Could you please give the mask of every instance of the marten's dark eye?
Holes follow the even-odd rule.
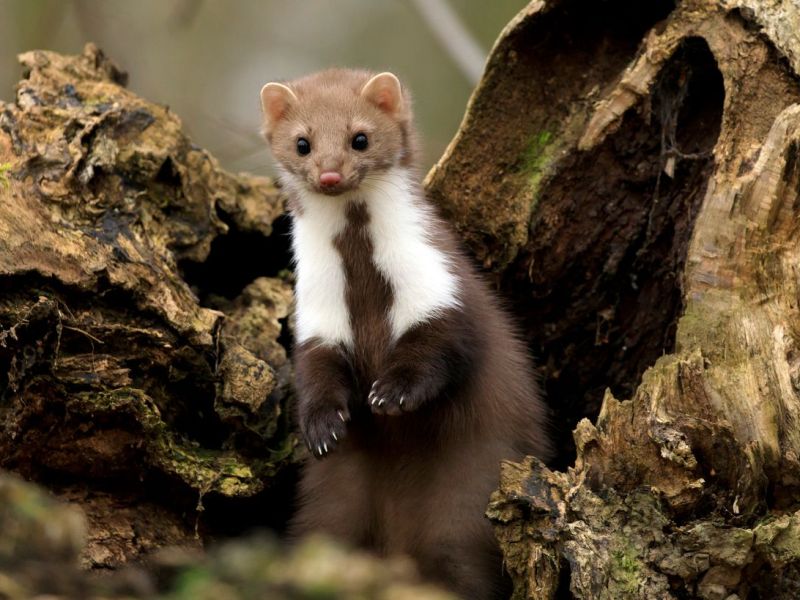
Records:
[[[353,137],[351,145],[353,149],[360,151],[366,150],[368,146],[368,141],[367,136],[363,133],[358,133]]]
[[[307,139],[303,138],[299,138],[296,145],[298,154],[303,155],[308,155],[311,151],[311,147],[310,143]]]

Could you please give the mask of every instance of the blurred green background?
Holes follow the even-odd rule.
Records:
[[[70,54],[79,53],[87,40],[95,42],[130,75],[129,88],[147,98],[170,106],[182,119],[194,142],[210,150],[228,169],[270,174],[269,159],[259,133],[258,93],[263,82],[291,78],[329,66],[355,66],[396,72],[414,93],[417,120],[422,136],[425,169],[438,159],[458,127],[474,82],[442,40],[455,38],[445,19],[424,14],[445,4],[470,40],[479,60],[485,56],[502,28],[524,4],[525,0],[63,0],[0,0],[0,100],[11,100],[20,72],[15,55],[30,49],[48,49]]]

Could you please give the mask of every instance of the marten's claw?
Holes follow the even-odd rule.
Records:
[[[372,413],[394,416],[415,410],[420,403],[417,399],[419,395],[411,385],[409,381],[399,380],[392,382],[389,378],[376,381],[368,399]]]
[[[368,400],[371,406],[374,406],[379,399],[376,393],[375,389],[378,384],[378,380],[375,380],[372,385],[370,392],[368,395]]]
[[[322,458],[333,452],[346,435],[346,424],[349,417],[344,409],[313,413],[308,416],[302,426],[303,433],[311,453],[317,458]]]

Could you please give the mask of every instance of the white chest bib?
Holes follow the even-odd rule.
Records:
[[[372,261],[391,286],[393,298],[388,317],[393,339],[397,339],[411,327],[435,317],[443,311],[459,305],[457,276],[453,272],[447,256],[434,245],[427,230],[431,217],[429,209],[415,197],[408,183],[409,175],[403,170],[398,169],[364,180],[359,193],[364,199],[369,216],[368,231],[373,247]],[[354,341],[350,320],[359,316],[349,314],[345,296],[346,284],[342,259],[334,244],[335,239],[347,226],[346,210],[348,199],[305,193],[299,198],[303,213],[294,216],[293,244],[296,267],[296,322],[298,342],[316,337],[324,344],[352,346]]]

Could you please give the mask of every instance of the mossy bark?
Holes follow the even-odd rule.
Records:
[[[556,417],[573,428],[575,458],[550,469],[533,459],[505,466],[489,509],[516,585],[515,598],[688,598],[797,597],[800,591],[798,517],[800,462],[800,292],[798,288],[800,183],[800,8],[793,2],[706,1],[656,2],[532,1],[498,39],[456,140],[428,178],[429,188],[526,321],[526,332],[539,359]]]
[[[281,468],[292,462],[295,442],[284,422],[290,366],[280,341],[291,303],[291,281],[275,276],[289,264],[285,251],[261,257],[264,275],[234,297],[209,299],[227,312],[204,307],[183,277],[183,267],[195,269],[195,278],[212,288],[218,273],[202,274],[202,265],[218,239],[244,234],[270,238],[284,202],[270,180],[225,172],[209,154],[188,140],[177,117],[166,107],[147,102],[124,88],[125,75],[90,44],[79,57],[36,51],[19,57],[25,71],[14,103],[0,105],[0,291],[0,463],[48,485],[60,495],[81,505],[90,517],[89,545],[84,557],[87,565],[108,567],[168,543],[194,543],[196,526],[201,534],[207,519],[194,510],[206,500],[250,498],[268,488]],[[259,510],[271,510],[262,497]]]

